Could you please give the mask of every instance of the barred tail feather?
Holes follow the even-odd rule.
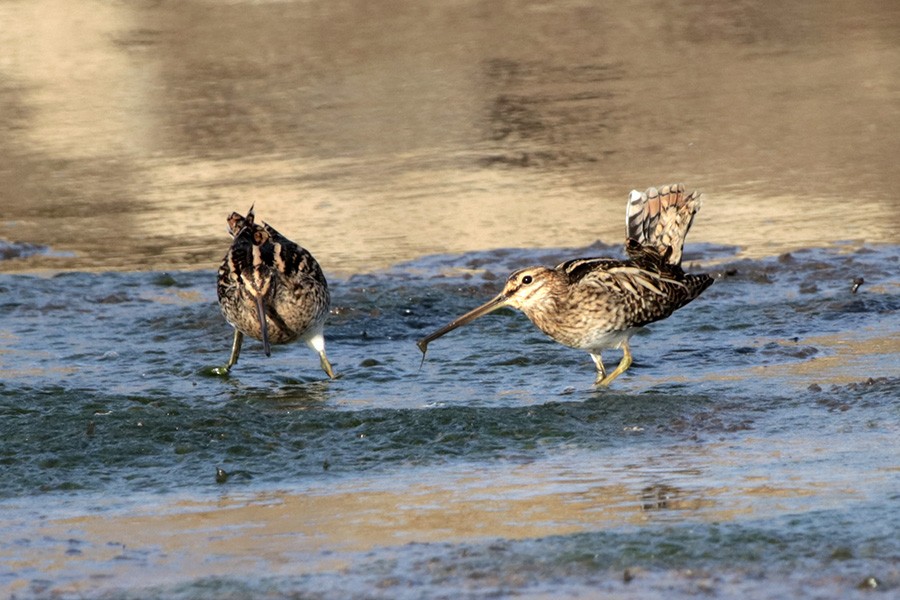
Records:
[[[634,189],[629,195],[626,213],[626,229],[628,238],[635,240],[642,246],[652,248],[671,265],[680,265],[685,238],[691,226],[694,216],[701,206],[700,193],[696,191],[686,194],[683,184],[676,184],[658,189],[652,187],[641,193]]]

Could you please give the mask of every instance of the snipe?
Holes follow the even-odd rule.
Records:
[[[660,189],[651,188],[643,193],[632,191],[628,200],[626,214],[626,261],[609,258],[579,258],[564,262],[553,268],[536,266],[518,270],[509,276],[503,290],[494,298],[417,342],[424,356],[429,343],[455,329],[502,307],[518,308],[541,330],[559,343],[589,352],[597,368],[596,385],[607,386],[633,363],[628,341],[638,328],[665,318],[697,297],[714,281],[707,274],[686,274],[681,267],[682,249],[685,237],[700,206],[699,193],[686,194],[683,185],[678,184]],[[601,351],[620,347],[624,354],[617,367],[608,375],[601,360]]]
[[[234,331],[231,355],[226,365],[215,370],[220,374],[227,374],[238,360],[244,335],[261,340],[266,356],[270,356],[270,345],[288,343],[300,339],[319,355],[321,367],[330,378],[335,377],[332,367],[326,356],[323,330],[330,303],[330,296],[326,279],[317,261],[307,250],[286,238],[266,223],[256,224],[252,206],[245,217],[234,211],[227,220],[228,229],[234,240],[218,271],[217,293],[223,315]]]

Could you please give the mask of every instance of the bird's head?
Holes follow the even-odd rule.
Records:
[[[232,212],[230,216],[227,219],[227,231],[232,237],[237,238],[245,227],[253,228],[255,220],[254,210],[254,206],[252,205],[248,212],[246,217],[236,212]]]
[[[451,331],[489,313],[504,307],[511,307],[521,310],[530,316],[533,308],[547,299],[552,299],[553,294],[552,290],[558,285],[559,274],[552,269],[541,266],[535,266],[516,271],[509,276],[502,291],[492,299],[478,307],[461,316],[442,328],[416,342],[420,349],[424,353],[429,343]]]
[[[553,293],[557,277],[557,273],[552,269],[542,266],[533,266],[516,271],[508,277],[503,290],[496,298],[504,298],[502,306],[508,306],[525,311],[544,300]]]

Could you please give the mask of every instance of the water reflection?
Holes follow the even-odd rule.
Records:
[[[810,10],[776,3],[683,1],[664,7],[635,0],[608,5],[462,2],[448,5],[361,2],[107,3],[39,0],[0,5],[0,42],[9,50],[0,62],[0,180],[8,201],[0,233],[8,241],[43,244],[76,256],[39,254],[3,261],[3,270],[46,268],[211,268],[223,252],[222,217],[253,202],[316,253],[333,274],[366,271],[430,253],[517,246],[569,247],[620,239],[621,206],[628,189],[679,180],[707,191],[708,204],[693,233],[695,241],[736,242],[756,255],[841,239],[891,241],[900,210],[895,198],[898,113],[893,108],[900,48],[895,38],[900,12],[892,5],[864,0]]]

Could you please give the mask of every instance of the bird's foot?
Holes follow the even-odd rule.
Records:
[[[613,380],[618,376],[618,373],[613,373],[608,376],[602,377],[598,377],[595,381],[594,385],[597,387],[608,387]]]

